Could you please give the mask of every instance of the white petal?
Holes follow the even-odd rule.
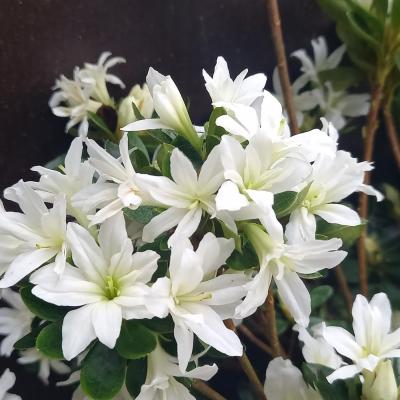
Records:
[[[308,209],[304,207],[300,207],[292,212],[285,230],[285,235],[288,240],[288,243],[292,244],[315,239],[316,227],[316,220],[314,215],[310,213]]]
[[[361,222],[359,215],[353,210],[348,207],[341,204],[327,204],[320,206],[314,210],[314,213],[318,215],[325,220],[330,223],[334,223],[343,225],[354,226],[359,225]]]
[[[341,354],[353,360],[358,360],[362,354],[362,350],[355,340],[354,336],[344,329],[340,327],[335,327],[326,327],[323,332],[323,336],[327,342],[337,350]]]
[[[191,237],[198,227],[200,223],[202,215],[202,208],[197,207],[188,211],[179,222],[174,232],[171,236],[168,241],[168,245],[171,246],[177,241],[178,241],[182,238],[186,238]]]
[[[139,120],[131,123],[120,129],[123,131],[142,131],[146,130],[163,129],[172,129],[174,128],[167,125],[159,119],[142,119],[144,120]]]
[[[116,304],[112,301],[106,301],[101,303],[97,303],[93,308],[92,315],[91,313],[93,327],[96,335],[99,340],[109,348],[114,348],[116,341],[119,336],[121,328],[122,318],[121,308]]]
[[[128,238],[126,231],[125,222],[122,212],[121,212],[106,220],[101,226],[99,232],[98,241],[100,245],[102,251],[104,255],[107,260],[111,260],[112,255],[116,254],[120,252],[123,245]]]
[[[218,210],[224,210],[235,211],[247,206],[249,203],[247,199],[244,195],[239,192],[237,185],[230,181],[225,181],[221,186],[216,197],[216,205]]]
[[[357,374],[361,371],[359,367],[355,365],[347,365],[338,369],[328,376],[327,377],[328,382],[331,383],[338,379],[347,379],[352,377]]]
[[[178,322],[179,323],[175,323],[174,332],[174,336],[177,343],[178,358],[179,362],[179,367],[182,372],[186,371],[189,362],[192,355],[193,345],[193,332],[187,327],[183,324]]]
[[[197,174],[191,162],[179,149],[175,148],[172,153],[170,159],[171,175],[174,180],[183,190],[187,191],[188,194],[196,192],[197,184]]]

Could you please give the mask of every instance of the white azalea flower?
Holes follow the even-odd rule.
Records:
[[[266,372],[266,378],[264,388],[264,390],[268,400],[323,400],[322,396],[314,389],[306,384],[300,370],[292,364],[291,360],[285,360],[281,357],[278,357],[269,362]]]
[[[102,104],[111,106],[113,103],[107,89],[106,83],[114,84],[124,88],[125,86],[121,80],[117,76],[108,73],[108,69],[118,64],[127,62],[123,57],[111,57],[111,52],[103,52],[99,58],[97,64],[85,63],[83,68],[79,71],[79,77],[83,83],[88,84],[92,87],[91,97]]]
[[[205,85],[214,106],[218,107],[219,103],[240,104],[248,106],[252,104],[256,98],[261,97],[267,80],[265,74],[259,73],[245,78],[248,71],[247,69],[243,70],[233,81],[230,75],[228,66],[224,58],[220,56],[217,60],[212,78],[203,68],[203,76],[205,80]]]
[[[92,83],[86,83],[81,81],[79,75],[79,68],[74,68],[74,78],[71,80],[62,75],[56,80],[56,84],[53,88],[54,92],[49,101],[49,105],[54,115],[61,117],[69,117],[70,119],[66,126],[66,131],[79,123],[78,135],[86,138],[88,130],[88,111],[95,113],[101,107],[101,103],[90,98],[93,88]]]
[[[245,149],[239,142],[227,135],[223,135],[220,146],[221,158],[226,181],[222,185],[216,197],[216,204],[218,211],[227,211],[231,214],[225,213],[225,221],[230,228],[233,224],[226,220],[230,217],[236,220],[241,220],[258,218],[270,233],[279,237],[282,233],[282,228],[278,221],[272,208],[274,198],[274,194],[290,190],[305,179],[310,174],[310,167],[306,160],[292,156],[287,157],[275,152],[273,142],[266,136],[259,133],[251,138]]]
[[[194,334],[201,340],[223,353],[232,356],[240,356],[242,352],[242,346],[240,341],[233,331],[225,327],[222,320],[233,317],[235,307],[245,295],[244,285],[249,279],[242,273],[227,273],[216,276],[217,271],[234,249],[234,243],[232,239],[217,238],[211,233],[206,233],[195,252],[188,239],[182,239],[174,244],[172,248],[169,269],[169,277],[159,278],[152,288],[156,296],[155,311],[159,312],[164,307],[164,315],[171,314],[175,324],[174,333],[178,348],[178,356],[180,371],[185,371],[192,354]],[[159,304],[158,295],[164,296],[164,305]],[[149,302],[148,307],[152,306]]]
[[[136,209],[145,201],[149,199],[149,195],[143,190],[146,185],[143,175],[136,173],[133,167],[129,156],[128,141],[126,132],[121,139],[119,146],[121,157],[121,161],[115,158],[93,140],[87,138],[86,142],[89,155],[89,161],[99,174],[101,178],[95,183],[84,188],[72,197],[72,203],[73,207],[79,208],[88,214],[91,210],[100,209],[94,216],[89,214],[90,226],[98,224],[118,213],[125,207]]]
[[[390,333],[391,327],[391,308],[387,295],[382,292],[373,296],[369,304],[367,299],[361,295],[357,295],[352,311],[354,336],[343,328],[339,327],[329,326],[325,328],[323,334],[326,341],[335,348],[337,352],[352,360],[353,364],[344,366],[338,369],[328,376],[327,379],[330,383],[337,379],[347,379],[359,373],[363,370],[374,371],[380,361],[390,358],[400,357],[400,328]]]
[[[58,305],[80,307],[67,313],[63,321],[62,334],[63,338],[62,345],[64,355],[67,360],[71,360],[86,348],[96,337],[104,344],[113,349],[120,332],[122,319],[143,318],[150,318],[155,315],[146,309],[145,298],[149,291],[147,284],[150,280],[157,267],[158,254],[149,250],[132,254],[133,250],[132,241],[127,237],[123,215],[119,213],[106,221],[101,225],[97,244],[89,232],[75,223],[69,223],[67,231],[67,237],[71,247],[73,261],[77,268],[67,264],[61,281],[50,266],[44,267],[31,276],[31,282],[36,285],[32,291],[34,295],[48,302]],[[79,335],[75,334],[79,328]]]
[[[320,323],[312,327],[313,337],[304,326],[295,325],[293,329],[299,332],[299,340],[303,342],[302,352],[305,360],[308,363],[318,364],[326,366],[333,369],[337,369],[344,364],[342,358],[337,354],[332,346],[328,343],[326,341],[323,336],[323,325]]]
[[[314,239],[316,230],[316,214],[330,223],[353,226],[358,225],[362,222],[355,211],[339,202],[354,192],[359,191],[376,196],[379,202],[383,197],[378,191],[374,190],[371,186],[363,184],[365,172],[373,169],[372,163],[362,162],[358,163],[356,159],[351,157],[350,153],[343,151],[338,151],[335,158],[324,156],[319,156],[312,166],[312,172],[307,180],[311,185],[304,200],[298,209],[293,211],[286,229],[287,236],[294,242]]]
[[[260,270],[247,286],[248,293],[243,303],[236,308],[236,317],[245,317],[254,313],[258,306],[264,303],[267,296],[271,280],[273,277],[278,290],[279,295],[298,324],[307,327],[311,310],[311,301],[309,293],[299,274],[305,275],[314,273],[326,268],[332,268],[338,265],[346,256],[347,252],[338,250],[342,244],[341,239],[319,240],[312,240],[302,243],[284,242],[284,236],[274,238],[263,231],[260,225],[252,224],[247,224],[244,229],[246,234],[256,251],[260,261]]]
[[[60,195],[55,198],[52,210],[48,209],[41,198],[27,183],[21,181],[5,191],[5,197],[18,203],[23,213],[11,212],[0,212],[0,271],[6,271],[0,282],[0,288],[11,287],[33,271],[45,263],[50,261],[55,257],[53,265],[57,272],[61,273],[64,269],[67,255],[67,246],[65,242],[66,226],[66,196]]]
[[[218,370],[216,364],[197,367],[189,371],[183,372],[178,367],[176,358],[172,357],[163,350],[159,344],[154,351],[147,356],[147,374],[145,383],[142,386],[140,394],[136,398],[136,400],[195,400],[195,397],[191,395],[188,389],[181,383],[176,380],[175,377],[183,377],[193,379],[201,379],[206,381],[216,374]]]
[[[304,119],[304,113],[313,110],[318,104],[317,93],[318,89],[312,89],[304,91],[301,94],[300,92],[308,82],[309,78],[305,75],[303,75],[298,78],[292,83],[292,87],[293,103],[296,113],[296,117],[298,126],[302,126]],[[278,69],[275,67],[273,74],[273,88],[275,95],[282,105],[284,101],[283,93],[279,77]]]
[[[223,174],[221,170],[220,159],[219,146],[217,146],[211,152],[201,168],[198,175],[191,162],[179,149],[175,148],[172,152],[170,159],[170,169],[173,180],[165,177],[153,177],[151,184],[151,197],[163,205],[170,208],[153,218],[143,229],[143,240],[147,242],[151,242],[162,233],[176,226],[175,231],[168,240],[168,244],[171,245],[182,237],[190,237],[197,229],[204,211],[215,217],[215,194],[223,181]]]
[[[202,142],[195,129],[189,116],[188,111],[180,93],[176,85],[170,76],[164,76],[152,68],[150,68],[146,78],[147,85],[152,95],[155,110],[159,118],[155,119],[145,119],[131,123],[121,129],[124,131],[138,131],[150,129],[171,129],[176,131],[188,140],[196,150],[201,151]]]
[[[321,36],[316,39],[312,40],[311,44],[313,48],[314,56],[314,61],[309,57],[304,49],[297,50],[291,54],[295,57],[302,63],[301,71],[308,80],[319,83],[319,79],[318,74],[319,72],[336,68],[340,63],[346,51],[345,44],[339,47],[328,56],[328,49],[326,41],[324,37]]]
[[[45,385],[49,385],[49,380],[50,372],[53,371],[61,375],[68,374],[71,372],[71,368],[64,363],[58,360],[51,359],[47,357],[42,354],[36,349],[32,348],[27,350],[21,351],[21,356],[17,360],[18,363],[24,365],[36,363],[40,364],[39,365],[38,376]]]
[[[80,210],[72,206],[72,196],[93,183],[94,168],[87,161],[81,162],[82,158],[83,142],[81,138],[75,138],[72,142],[65,158],[65,165],[59,168],[62,172],[39,166],[30,168],[41,175],[39,182],[28,182],[42,198],[46,203],[54,203],[55,198],[60,194],[66,195],[67,213],[73,216],[83,225],[88,226],[88,221],[86,215]]]
[[[1,341],[0,350],[0,355],[6,356],[10,356],[13,350],[13,346],[17,341],[30,332],[32,323],[34,316],[23,302],[19,293],[13,291],[9,289],[4,289],[1,294],[1,300],[10,305],[10,307],[4,307],[0,308],[0,335],[5,336]]]
[[[23,400],[20,396],[13,394],[8,393],[8,390],[14,386],[15,382],[15,374],[13,373],[7,368],[0,377],[0,400]]]
[[[132,103],[134,103],[140,112],[143,117],[147,119],[151,118],[154,111],[153,99],[146,83],[141,86],[137,84],[131,90],[128,96],[123,99],[119,106],[118,111],[118,125],[121,127],[126,125],[137,120],[133,110]]]

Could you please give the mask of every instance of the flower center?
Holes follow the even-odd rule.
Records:
[[[111,300],[120,295],[120,289],[117,281],[115,281],[113,277],[109,275],[105,277],[105,281],[104,294],[109,300]]]
[[[174,299],[175,304],[178,305],[184,303],[195,303],[212,298],[212,294],[210,293],[206,293],[202,292],[204,293],[193,294],[189,294],[180,296],[175,296]]]

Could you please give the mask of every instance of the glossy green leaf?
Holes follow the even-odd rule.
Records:
[[[340,238],[346,246],[350,246],[357,240],[361,233],[364,228],[364,224],[354,226],[350,226],[335,224],[330,224],[324,220],[320,220],[317,224],[317,234],[322,236],[327,239],[336,238]]]
[[[80,383],[84,393],[94,400],[109,400],[114,398],[120,391],[125,381],[126,361],[118,354],[116,350],[110,349],[101,343],[97,343],[89,352],[83,362],[81,372]]]
[[[146,327],[152,331],[159,333],[169,333],[173,332],[174,328],[174,323],[171,316],[169,316],[165,318],[159,318],[145,319],[141,320],[141,323]]]
[[[136,221],[142,224],[146,224],[150,222],[152,218],[158,215],[158,211],[154,207],[148,206],[141,206],[134,210],[133,210],[129,208],[124,208],[123,211],[125,216],[130,220]]]
[[[311,306],[313,310],[321,306],[326,303],[333,294],[334,292],[332,287],[328,285],[323,285],[313,288],[310,292],[311,302]]]
[[[207,131],[207,135],[213,136],[220,137],[226,133],[225,129],[221,127],[216,125],[216,121],[220,116],[225,115],[226,115],[226,110],[222,107],[216,107],[212,112],[208,123],[206,133]]]
[[[51,359],[63,359],[64,357],[62,349],[62,320],[57,322],[53,322],[42,329],[37,337],[36,342],[36,348],[43,354],[47,357]]]
[[[144,118],[140,111],[134,102],[132,102],[132,107],[136,120],[143,120]]]
[[[244,270],[257,267],[259,266],[259,260],[255,251],[249,242],[244,245],[241,252],[235,249],[230,256],[226,261],[226,264],[231,268],[235,270]]]
[[[14,348],[17,350],[23,350],[31,348],[34,348],[36,345],[36,341],[38,334],[39,336],[40,331],[46,327],[48,323],[43,323],[24,336],[20,339],[14,344]]]
[[[169,144],[163,143],[159,148],[157,152],[157,158],[156,156],[158,166],[160,170],[164,176],[171,177],[170,168],[170,159],[172,152],[173,151],[175,147]]]
[[[144,383],[146,379],[147,369],[147,358],[141,358],[143,359],[131,360],[129,361],[126,373],[126,381],[125,381],[128,392],[135,398],[137,397],[141,390],[141,388]]]
[[[51,321],[57,321],[63,318],[67,312],[72,309],[68,307],[63,307],[54,305],[46,302],[33,295],[30,287],[25,287],[20,289],[20,294],[25,304],[31,312],[40,318],[44,320]]]
[[[397,32],[398,37],[400,34],[400,1],[396,0],[395,0],[393,1],[392,1],[391,20],[391,25]]]
[[[274,203],[273,207],[276,214],[279,219],[289,214],[301,204],[304,200],[309,190],[311,184],[309,184],[299,192],[290,191],[279,193],[274,196]]]
[[[146,159],[149,164],[150,160],[148,152],[146,147],[143,142],[139,136],[138,132],[129,132],[128,135],[128,147],[130,150],[134,148],[139,150],[145,157]]]
[[[90,111],[88,111],[88,115],[89,121],[93,123],[99,130],[107,134],[110,138],[115,136],[114,135],[113,132],[112,132],[102,118],[98,115],[97,114]]]
[[[137,321],[135,320],[130,320],[126,321],[123,321],[121,328],[121,332],[115,347],[118,353],[123,357],[127,359],[133,359],[142,358],[155,349],[157,342],[156,338],[153,332]]]

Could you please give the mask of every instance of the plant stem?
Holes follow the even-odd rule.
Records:
[[[255,370],[247,356],[244,352],[242,356],[238,357],[239,363],[243,371],[247,376],[252,388],[258,399],[263,400],[267,400],[265,395],[263,386],[260,381]],[[226,326],[233,331],[236,332],[236,328],[232,320],[226,320],[225,323]]]
[[[206,397],[211,400],[226,400],[226,398],[212,388],[203,381],[198,379],[194,379],[192,383],[192,387],[200,393]]]
[[[383,89],[381,84],[376,84],[372,87],[371,98],[371,102],[364,133],[364,160],[369,162],[372,161],[373,150],[378,124],[378,114],[382,103]],[[360,282],[360,291],[364,296],[368,296],[368,284],[367,261],[366,246],[365,246],[367,231],[366,226],[362,231],[358,241],[359,274]],[[359,200],[359,214],[362,219],[367,219],[368,215],[368,196],[364,193],[360,191]],[[370,172],[366,172],[364,182],[366,184],[370,184],[371,176]]]
[[[282,356],[282,351],[277,330],[276,321],[276,316],[274,302],[274,298],[272,288],[270,287],[265,303],[265,315],[267,335],[272,349],[272,355],[275,357]]]
[[[335,276],[345,301],[348,310],[351,315],[351,311],[352,313],[353,296],[349,287],[347,281],[346,277],[343,271],[342,265],[338,265],[334,270]]]
[[[299,130],[297,122],[296,113],[293,101],[292,89],[289,76],[284,42],[283,38],[279,8],[277,0],[266,0],[267,7],[273,42],[278,63],[277,66],[279,74],[285,105],[289,119],[291,130],[293,134],[299,133]]]
[[[272,355],[272,350],[270,346],[269,346],[256,336],[256,335],[252,333],[250,329],[242,323],[238,328],[239,331],[245,336],[254,344],[266,353],[270,355]]]
[[[391,100],[385,104],[384,111],[384,116],[386,128],[386,132],[388,136],[395,161],[399,170],[400,170],[400,145],[399,138],[394,121],[392,112],[391,107]]]

